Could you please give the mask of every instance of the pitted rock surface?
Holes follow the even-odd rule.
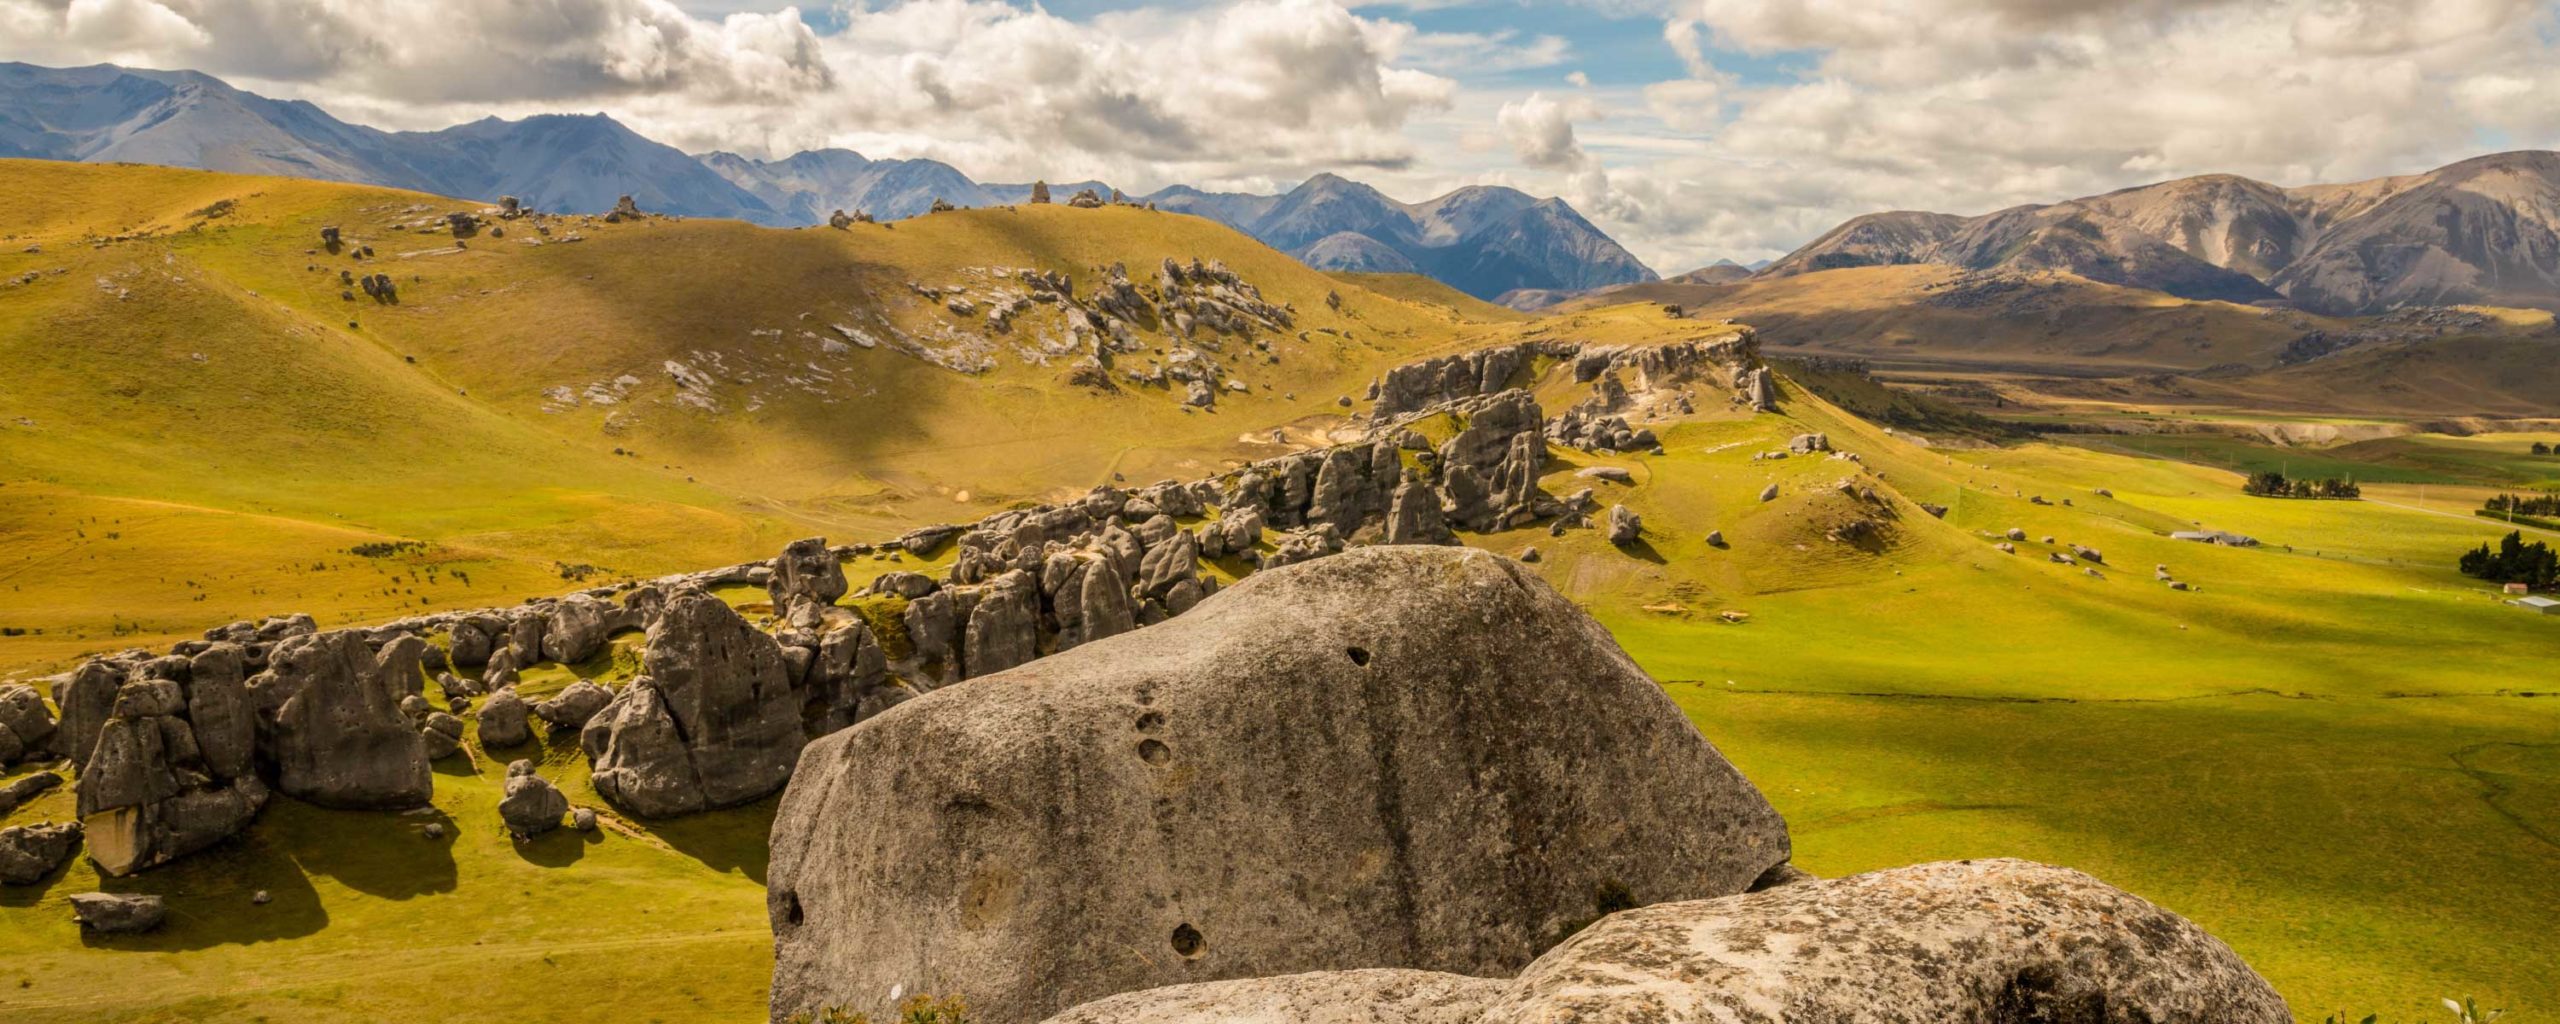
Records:
[[[2283,1000],[2226,945],[2185,919],[2079,872],[2014,859],[1926,864],[1831,880],[1806,881],[1737,897],[1647,906],[1614,914],[1542,956],[1485,1012],[1480,1024],[1634,1024],[1667,1021],[1731,1024],[1898,1024],[1914,1021],[1977,1021],[1992,1024],[2284,1024],[2294,1019]]]
[[[1507,981],[1414,970],[1366,969],[1181,985],[1113,996],[1082,1005],[1049,1019],[1045,1024],[1471,1024],[1504,989]]]
[[[1783,822],[1591,618],[1521,566],[1479,551],[1379,546],[1251,576],[1180,617],[926,695],[809,746],[774,824],[769,899],[777,938],[773,1016],[830,1006],[883,1013],[891,990],[960,994],[988,1022],[1029,1021],[1110,993],[1198,981],[1377,966],[1507,975],[1586,922],[1622,905],[1738,893],[1790,852]]]

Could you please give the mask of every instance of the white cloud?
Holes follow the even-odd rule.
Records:
[[[1524,99],[1504,104],[1497,113],[1497,125],[1521,162],[1529,167],[1548,170],[1570,170],[1583,168],[1590,161],[1576,137],[1574,122],[1598,118],[1597,108],[1588,100],[1577,96],[1552,101],[1542,93],[1533,93]]]
[[[1104,178],[1140,191],[1180,180],[1206,187],[1268,188],[1337,169],[1412,199],[1476,182],[1562,195],[1666,272],[1721,256],[1771,256],[1857,213],[1900,207],[1971,213],[2216,170],[2299,184],[2423,170],[2498,144],[2531,148],[2560,142],[2560,30],[2553,0],[1580,0],[1567,20],[1519,0],[1157,0],[1159,6],[1067,19],[1025,0],[810,0],[829,32],[744,0],[295,0],[0,0],[0,59],[199,68],[268,95],[314,100],[339,117],[396,128],[434,128],[486,115],[603,110],[677,147],[777,154],[824,145],[946,160],[984,180]],[[1626,34],[1579,35],[1576,25],[1625,16],[1658,19],[1665,80],[1630,84],[1609,60]]]

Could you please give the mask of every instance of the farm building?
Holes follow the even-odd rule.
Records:
[[[2528,596],[2512,602],[2522,608],[2545,615],[2560,615],[2560,600],[2538,596]]]
[[[2503,588],[2505,594],[2512,596],[2527,596],[2530,592],[2529,584],[2518,582],[2511,582],[2505,584]]]

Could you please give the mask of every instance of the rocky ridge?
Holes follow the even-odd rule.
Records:
[[[93,858],[114,873],[142,870],[217,842],[247,826],[272,791],[328,807],[392,810],[424,806],[432,793],[431,761],[466,752],[465,715],[477,721],[480,750],[495,756],[531,741],[533,723],[579,736],[599,794],[635,817],[670,817],[751,802],[782,789],[803,746],[954,682],[995,673],[1184,614],[1218,591],[1221,577],[1310,561],[1368,544],[1455,544],[1457,531],[1595,528],[1600,507],[1587,489],[1559,498],[1538,488],[1557,424],[1586,424],[1576,443],[1625,444],[1630,436],[1588,429],[1589,415],[1546,418],[1523,375],[1533,357],[1558,360],[1620,407],[1689,408],[1698,388],[1732,391],[1728,401],[1749,406],[1767,385],[1747,330],[1659,346],[1586,346],[1547,342],[1400,367],[1378,382],[1379,406],[1360,440],[1264,459],[1197,482],[1098,488],[1075,502],[1006,511],[966,526],[928,527],[884,544],[831,547],[817,538],[792,544],[777,559],[536,600],[518,608],[442,612],[366,628],[320,631],[307,615],[228,624],[160,655],[137,649],[93,660],[55,683],[58,724],[31,691],[0,693],[0,729],[20,746],[72,762]],[[1148,287],[1110,273],[1092,303],[1112,316],[1155,317],[1207,335],[1253,330],[1286,317],[1220,266],[1166,261]],[[613,635],[643,632],[640,676],[617,689],[582,680],[538,703],[515,692],[519,671],[538,664],[576,665],[600,655]],[[952,562],[939,576],[893,570],[850,595],[842,563],[947,550]],[[776,621],[761,629],[707,591],[740,584],[766,587]],[[839,605],[849,595],[883,615]],[[1416,426],[1448,433],[1435,446]]]

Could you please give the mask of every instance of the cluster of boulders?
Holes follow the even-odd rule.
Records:
[[[1390,373],[1395,391],[1457,396],[1374,427],[1364,440],[1262,460],[1209,479],[1126,490],[1105,485],[1072,502],[1010,510],[966,526],[928,527],[878,547],[800,540],[772,560],[492,609],[442,612],[364,629],[321,631],[308,615],[228,624],[161,655],[135,650],[90,661],[57,683],[58,724],[30,688],[0,689],[0,762],[57,753],[77,768],[79,814],[92,856],[112,874],[140,870],[205,847],[246,827],[273,791],[326,807],[381,810],[420,808],[432,798],[432,761],[465,752],[468,722],[491,755],[535,742],[537,730],[578,737],[600,796],[633,815],[666,818],[768,797],[788,781],[803,747],[946,684],[992,674],[1184,615],[1218,592],[1220,579],[1327,558],[1358,545],[1451,545],[1459,531],[1592,528],[1602,506],[1587,489],[1560,499],[1541,490],[1550,424],[1529,392],[1499,388],[1546,348],[1441,360],[1428,374]],[[1222,266],[1165,262],[1150,296],[1111,273],[1091,305],[1151,315],[1286,317]],[[1681,354],[1572,349],[1577,374],[1598,382],[1633,373],[1647,387],[1676,386],[1738,350],[1731,343]],[[521,671],[539,664],[584,666],[605,653],[615,635],[645,631],[636,678],[615,688],[582,678],[538,701],[517,692]],[[522,837],[555,828],[566,800],[531,768],[510,772],[501,817]],[[856,555],[939,551],[954,549],[943,573],[886,572],[854,595],[842,565]],[[740,582],[764,586],[775,620],[762,629],[708,590]],[[1642,525],[1622,506],[1606,518],[1610,539],[1631,544]],[[1069,295],[1064,275],[1031,275],[1032,287]],[[51,832],[21,844],[49,850],[61,837]],[[1417,427],[1448,431],[1436,446]]]
[[[1262,1020],[1471,1024],[1578,1021],[2211,1020],[2272,1024],[2290,1019],[2280,998],[2228,948],[2177,916],[2076,872],[2013,861],[1950,862],[1824,881],[1792,866],[1785,822],[1596,622],[1521,565],[1470,549],[1382,546],[1253,576],[1163,626],[1080,645],[833,734],[808,746],[775,821],[768,899],[776,945],[772,1017],[887,1012],[903,993],[957,995],[990,1024],[1207,1024]]]
[[[76,806],[90,857],[106,875],[125,875],[207,847],[244,827],[266,803],[270,790],[254,769],[261,723],[257,694],[247,686],[245,651],[239,644],[215,643],[190,656],[173,654],[159,658],[91,661],[73,673],[56,696],[64,712],[65,753],[79,767]]]
[[[1712,338],[1691,339],[1656,345],[1590,345],[1558,340],[1528,341],[1424,360],[1395,367],[1371,385],[1372,423],[1385,423],[1446,403],[1495,394],[1525,384],[1543,358],[1567,362],[1576,382],[1592,385],[1593,396],[1567,409],[1545,426],[1550,441],[1588,451],[1657,451],[1660,444],[1651,429],[1633,425],[1628,418],[1687,416],[1697,411],[1692,385],[1704,383],[1729,390],[1733,402],[1766,412],[1775,408],[1774,388],[1759,361],[1756,333],[1737,325]]]

